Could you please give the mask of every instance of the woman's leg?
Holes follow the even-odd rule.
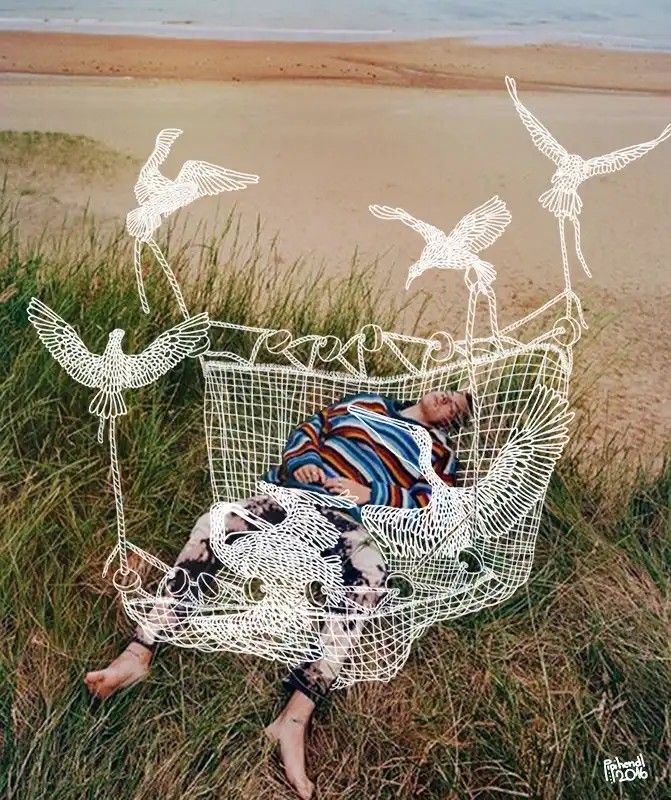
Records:
[[[88,672],[84,680],[90,692],[100,698],[108,697],[117,690],[142,680],[147,675],[159,645],[159,634],[162,629],[179,623],[182,611],[178,601],[164,604],[159,600],[150,612],[147,626],[138,625],[127,648],[104,669]],[[198,586],[198,577],[202,574],[215,574],[223,566],[210,547],[210,512],[198,518],[185,545],[175,562],[175,573],[166,583],[164,598],[169,599],[179,595],[189,579]],[[271,522],[277,519],[278,511],[283,515],[283,511],[268,498],[263,496],[241,501],[240,505]],[[232,534],[226,539],[231,541],[251,529],[248,522],[231,512],[226,521],[227,530]]]
[[[340,535],[335,547],[322,552],[323,557],[334,553],[340,556],[343,566],[343,581],[346,587],[370,587],[373,591],[350,590],[345,593],[348,599],[366,608],[373,608],[386,593],[380,590],[386,583],[388,572],[381,554],[369,532],[347,515],[339,512],[324,510],[324,514],[338,528]],[[365,620],[346,620],[343,615],[342,619],[337,617],[326,622],[320,633],[324,656],[317,661],[302,663],[293,668],[284,680],[285,684],[305,694],[317,704],[326,698],[334,681],[356,646]]]
[[[267,735],[280,744],[282,758],[287,776],[302,798],[311,798],[314,787],[305,774],[304,747],[307,726],[314,710],[327,696],[335,679],[356,645],[363,626],[361,621],[348,621],[344,620],[329,620],[319,632],[325,656],[316,662],[305,662],[292,669],[284,681],[286,687],[294,690],[286,706],[279,715],[266,729]],[[388,572],[379,551],[368,532],[347,515],[325,509],[322,513],[339,531],[339,539],[334,547],[322,552],[322,556],[339,554],[343,565],[343,581],[346,586],[379,588],[385,585]],[[351,590],[345,596],[365,607],[373,607],[385,593],[377,591],[365,592]]]
[[[181,616],[179,602],[175,603],[173,598],[179,597],[186,588],[186,584],[190,581],[196,585],[201,574],[214,575],[223,566],[210,547],[211,521],[210,513],[207,512],[198,518],[187,541],[176,560],[174,567],[174,574],[165,583],[164,597],[170,602],[163,605],[159,600],[149,613],[147,625],[137,625],[131,640],[144,646],[154,656],[160,644],[159,633],[163,630],[178,624]],[[237,519],[245,525],[244,520]]]

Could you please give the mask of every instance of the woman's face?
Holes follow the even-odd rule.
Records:
[[[469,415],[468,402],[464,393],[455,391],[434,391],[423,396],[420,402],[424,418],[430,425],[447,426],[461,419],[467,419]]]

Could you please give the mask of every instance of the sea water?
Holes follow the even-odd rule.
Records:
[[[0,0],[0,29],[51,30],[67,32],[110,33],[176,37],[251,40],[364,41],[451,36],[465,37],[484,43],[507,44],[562,42],[608,47],[671,51],[671,0],[481,0],[312,0],[129,0]]]

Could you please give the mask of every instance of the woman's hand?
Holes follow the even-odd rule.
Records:
[[[358,504],[369,502],[371,495],[370,487],[359,484],[355,481],[344,478],[329,478],[324,480],[323,484],[331,494],[341,494],[347,492],[355,499]]]
[[[304,483],[313,483],[324,484],[326,477],[324,471],[319,467],[313,464],[308,464],[297,469],[293,474],[296,479]]]

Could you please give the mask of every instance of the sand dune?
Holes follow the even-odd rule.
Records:
[[[374,219],[366,210],[369,203],[397,205],[440,227],[450,229],[460,216],[495,193],[506,199],[514,219],[508,231],[486,255],[498,268],[497,290],[502,324],[520,316],[555,294],[562,284],[556,222],[535,200],[548,183],[553,166],[534,148],[514,112],[502,83],[505,71],[549,81],[553,73],[542,48],[510,49],[512,68],[484,59],[481,74],[497,89],[455,90],[366,85],[327,85],[313,81],[219,82],[13,76],[3,77],[3,128],[53,130],[88,135],[139,160],[147,156],[158,128],[176,125],[185,129],[165,170],[173,176],[185,158],[200,158],[262,175],[260,185],[234,195],[248,233],[261,214],[266,240],[280,232],[280,249],[287,264],[300,255],[324,264],[334,275],[346,269],[355,247],[365,260],[379,259],[380,286],[402,297],[406,268],[419,252],[421,240],[408,228]],[[578,369],[589,364],[598,381],[587,405],[597,409],[603,434],[626,434],[640,455],[650,454],[671,435],[671,408],[667,401],[670,385],[665,341],[670,319],[671,274],[668,269],[671,146],[667,144],[621,173],[592,180],[583,186],[583,247],[595,278],[589,282],[577,265],[572,272],[591,326],[576,354]],[[590,156],[652,137],[671,119],[671,105],[662,90],[654,56],[641,56],[640,71],[628,69],[626,78],[642,91],[631,93],[533,91],[520,86],[525,100],[569,149]],[[134,202],[132,194],[136,165],[129,163],[101,180],[61,171],[41,190],[38,176],[14,170],[13,192],[29,179],[38,188],[24,194],[26,229],[39,228],[47,219],[56,224],[66,210],[72,215],[89,200],[98,218],[119,222]],[[425,334],[440,326],[461,332],[465,293],[460,275],[435,272],[414,283],[415,309],[427,291],[432,298],[422,322]],[[593,68],[580,77],[576,66],[573,81],[614,82],[617,76],[602,69],[608,58],[625,59],[625,54],[592,53]],[[229,209],[230,197],[203,200],[192,207],[192,217],[214,223]],[[557,67],[554,84],[565,82],[568,74]],[[31,57],[34,68],[41,65],[39,49]],[[520,50],[526,51],[526,67],[519,67]]]

